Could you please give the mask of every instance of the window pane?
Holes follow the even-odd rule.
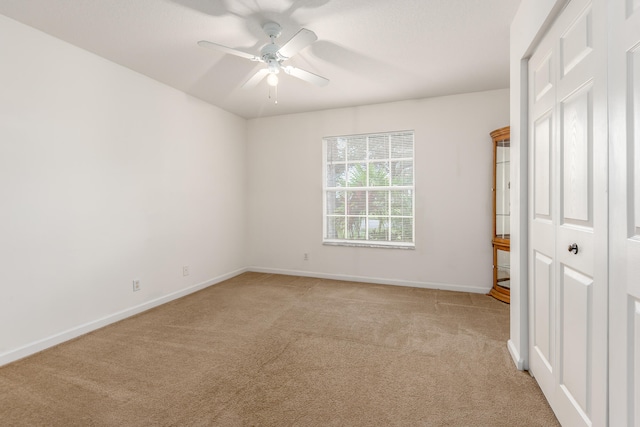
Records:
[[[354,240],[366,240],[366,217],[362,216],[357,217],[347,217],[347,239]]]
[[[387,162],[381,163],[376,162],[369,164],[369,186],[389,186],[389,166]]]
[[[327,216],[327,227],[326,234],[327,232],[326,238],[331,239],[345,239],[345,217],[343,216],[336,217],[332,216]]]
[[[345,156],[346,140],[343,138],[330,138],[326,140],[326,148],[327,162],[329,163],[339,161],[345,161]]]
[[[391,163],[392,185],[408,186],[413,185],[413,161],[407,160],[405,161],[395,161]]]
[[[406,132],[404,133],[397,133],[391,135],[391,158],[413,158],[413,132]]]
[[[366,148],[366,137],[362,136],[358,137],[350,138],[347,147],[347,161],[353,161],[366,160],[367,151]]]
[[[388,224],[389,222],[388,217],[370,217],[369,222],[369,240],[385,241],[389,241],[388,230]]]
[[[390,192],[391,202],[391,215],[398,216],[412,216],[413,212],[413,190],[395,190]]]
[[[377,135],[369,137],[369,159],[389,159],[389,137],[386,135]]]
[[[389,215],[389,191],[369,191],[368,205],[369,209],[368,214],[371,215]]]
[[[361,215],[366,214],[366,191],[350,191],[346,193],[347,195],[347,215]]]
[[[346,183],[345,176],[347,175],[345,174],[346,166],[343,164],[338,164],[334,165],[330,164],[327,166],[327,170],[326,183],[327,187],[344,187]]]
[[[410,218],[391,218],[391,240],[399,242],[413,242],[413,220]]]
[[[345,198],[344,200],[345,193],[342,191],[327,191],[326,201],[327,205],[326,206],[328,215],[337,214],[345,214]]]
[[[366,185],[366,163],[357,163],[355,164],[348,164],[347,169],[347,176],[348,180],[347,185],[350,187],[365,187]]]

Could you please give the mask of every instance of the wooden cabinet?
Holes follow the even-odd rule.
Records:
[[[493,147],[493,182],[492,186],[493,200],[493,236],[492,240],[493,252],[493,286],[489,294],[502,302],[510,303],[510,181],[510,127],[504,127],[490,133]]]

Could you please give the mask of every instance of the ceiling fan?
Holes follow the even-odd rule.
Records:
[[[287,42],[281,47],[274,42],[281,35],[281,26],[274,22],[268,22],[261,27],[270,38],[271,42],[263,47],[258,56],[211,42],[203,40],[198,42],[198,45],[254,61],[266,63],[267,67],[259,70],[241,86],[245,89],[251,89],[266,77],[268,85],[275,86],[279,83],[277,75],[281,70],[288,74],[307,82],[319,86],[326,86],[330,81],[321,76],[299,68],[283,65],[285,61],[318,39],[313,31],[304,28],[299,31]]]

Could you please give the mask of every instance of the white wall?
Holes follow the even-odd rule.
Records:
[[[246,121],[133,72],[4,17],[0,16],[0,209],[0,365],[105,324],[237,273],[244,267]],[[140,279],[142,289],[134,294],[131,280]],[[190,276],[182,276],[182,265],[190,266]]]
[[[248,240],[249,266],[255,270],[400,284],[487,293],[492,283],[491,213],[492,145],[489,132],[509,124],[509,91],[505,89],[436,98],[248,120],[248,204],[249,212]],[[322,137],[408,129],[415,129],[416,183],[416,250],[322,246]],[[303,261],[303,253],[309,253],[309,261]]]

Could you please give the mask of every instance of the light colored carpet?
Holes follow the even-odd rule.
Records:
[[[532,377],[515,369],[506,348],[509,324],[509,306],[483,295],[253,273],[245,274],[4,367],[0,368],[0,424],[4,426],[451,426],[557,426],[557,421]]]

